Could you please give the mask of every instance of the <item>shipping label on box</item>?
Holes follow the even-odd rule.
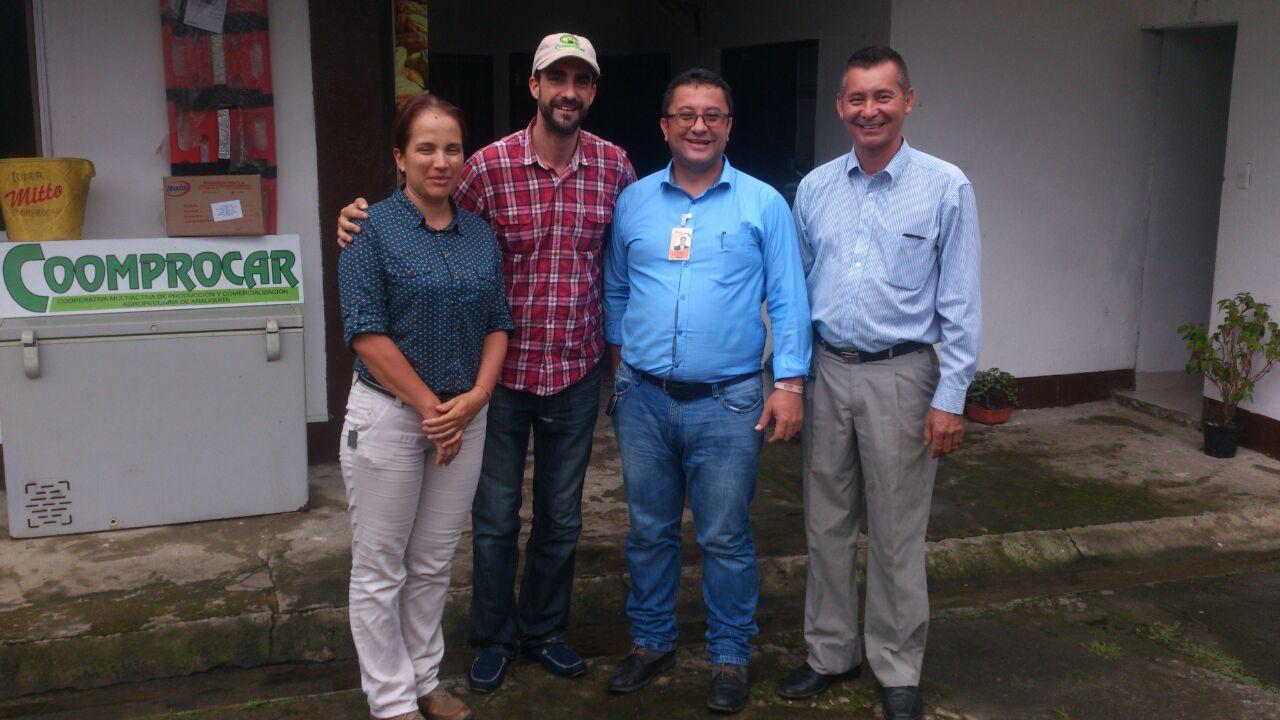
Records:
[[[225,175],[216,176],[164,177],[166,232],[169,237],[198,236],[261,235],[265,233],[263,189],[260,175]]]

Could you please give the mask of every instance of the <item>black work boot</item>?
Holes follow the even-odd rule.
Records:
[[[749,676],[747,664],[726,664],[722,663],[713,666],[707,704],[711,710],[722,713],[737,713],[745,707],[749,696]]]
[[[788,677],[779,684],[776,691],[778,695],[784,698],[794,700],[806,699],[817,695],[824,691],[831,685],[835,683],[859,677],[861,669],[860,665],[853,668],[843,673],[835,674],[822,674],[814,669],[806,662],[793,670]]]
[[[883,700],[882,709],[885,720],[920,720],[923,716],[923,705],[921,696],[917,686],[883,687]]]
[[[675,652],[663,652],[636,645],[614,672],[607,682],[606,688],[610,693],[623,694],[634,692],[645,686],[660,672],[674,666]]]

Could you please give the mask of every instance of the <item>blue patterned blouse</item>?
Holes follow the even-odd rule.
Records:
[[[457,394],[472,389],[479,368],[484,338],[489,332],[514,329],[504,292],[499,245],[488,223],[455,206],[455,219],[441,231],[431,228],[401,188],[390,197],[370,207],[368,220],[358,222],[363,231],[340,255],[338,274],[345,342],[350,347],[355,336],[368,332],[388,335],[427,386],[438,395]],[[358,357],[354,368],[363,380],[377,384],[367,367]]]

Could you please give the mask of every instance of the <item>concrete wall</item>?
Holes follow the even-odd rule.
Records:
[[[984,236],[984,366],[1000,365],[1024,376],[1135,368],[1145,252],[1150,143],[1155,93],[1155,46],[1145,28],[1228,23],[1239,24],[1212,295],[1216,299],[1246,288],[1262,300],[1280,305],[1280,148],[1274,141],[1280,98],[1275,92],[1275,68],[1280,66],[1280,3],[1258,0],[1199,2],[1192,0],[1148,0],[1141,2],[1022,0],[894,0],[892,11],[892,42],[907,57],[920,100],[907,125],[907,137],[917,147],[961,164],[975,184]],[[1280,376],[1271,376],[1260,387],[1251,410],[1280,418]],[[1250,188],[1236,188],[1235,176],[1245,164],[1253,165]],[[1198,122],[1197,108],[1188,108],[1188,121]]]
[[[1234,48],[1234,28],[1224,27],[1158,31],[1160,56],[1151,163],[1150,193],[1136,368],[1140,372],[1183,371],[1186,361],[1185,344],[1175,329],[1185,322],[1207,323],[1212,306],[1213,276],[1217,240]]]
[[[160,10],[156,0],[134,0],[100,3],[77,0],[41,0],[35,4],[43,27],[43,59],[39,80],[48,100],[46,155],[85,157],[96,166],[86,213],[85,238],[141,238],[165,236],[161,178],[169,173]],[[307,420],[325,420],[325,366],[316,161],[307,5],[303,0],[271,0],[269,12],[278,166],[278,232],[300,235],[305,292]]]

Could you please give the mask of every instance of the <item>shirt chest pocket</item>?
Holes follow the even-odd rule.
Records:
[[[386,257],[386,272],[389,283],[394,287],[401,288],[421,288],[429,284],[433,280],[434,269],[426,258],[410,255],[397,255],[393,254]]]
[[[603,244],[604,233],[612,218],[612,207],[601,205],[586,205],[581,210],[574,225],[571,243],[574,250],[586,252],[599,250]]]
[[[932,275],[937,264],[936,234],[928,230],[912,229],[904,232],[894,233],[882,238],[881,247],[885,270],[886,281],[889,285],[906,290],[917,290],[923,286]]]
[[[762,265],[762,253],[756,237],[749,229],[740,229],[733,232],[717,232],[705,239],[695,238],[694,255],[699,252],[698,243],[702,242],[704,246],[702,250],[714,256],[716,273],[715,279],[724,284],[733,285],[759,271]]]
[[[504,250],[515,255],[530,255],[537,249],[537,231],[538,227],[537,218],[531,213],[526,210],[514,209],[506,209],[495,215],[498,227],[497,234]]]

